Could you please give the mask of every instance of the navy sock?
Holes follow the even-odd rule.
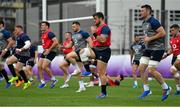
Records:
[[[89,64],[84,64],[84,68],[85,68],[87,72],[91,72],[90,69]]]
[[[3,69],[0,71],[1,73],[4,77],[7,83],[8,83],[9,79],[6,71],[4,70],[6,69]]]
[[[101,92],[106,95],[107,93],[106,89],[106,85],[101,85]]]
[[[9,64],[11,65],[8,65],[8,67],[14,78],[15,76],[16,78],[16,74],[13,64]]]
[[[26,84],[28,81],[26,76],[23,70],[22,69],[19,73],[23,79]]]

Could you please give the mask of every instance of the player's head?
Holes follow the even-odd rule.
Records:
[[[4,27],[4,21],[0,20],[0,29]]]
[[[173,36],[177,36],[175,35],[179,33],[179,31],[180,28],[178,24],[173,24],[170,28],[170,35]]]
[[[96,26],[99,26],[104,19],[104,16],[102,12],[95,12],[97,13],[93,14],[94,22]]]
[[[22,33],[23,33],[23,27],[20,25],[16,25],[14,31],[14,33],[17,37],[18,36]]]
[[[134,40],[135,42],[139,42],[140,40],[140,35],[135,34],[134,36]]]
[[[45,31],[49,29],[50,25],[50,23],[46,21],[42,21],[41,24],[41,31]]]
[[[64,36],[66,40],[69,39],[71,39],[72,35],[72,33],[70,32],[65,32]]]
[[[144,5],[142,5],[140,11],[140,16],[142,19],[146,19],[150,14],[151,16],[152,10],[152,9],[150,5],[146,4]]]
[[[80,29],[80,23],[76,21],[72,23],[72,29],[74,32],[78,32]]]

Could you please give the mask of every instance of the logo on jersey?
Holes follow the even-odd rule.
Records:
[[[143,22],[143,27],[142,25],[144,35],[148,35],[148,31],[152,28],[151,27],[150,23],[145,22],[144,24]]]

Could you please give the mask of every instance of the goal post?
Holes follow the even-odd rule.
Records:
[[[47,0],[42,0],[42,21],[48,21],[50,23],[57,23],[68,22],[73,21],[86,20],[93,19],[93,17],[91,16],[79,17],[73,18],[61,19],[51,20],[47,20],[47,13],[46,15],[47,11]],[[99,12],[100,10],[101,4],[101,0],[96,0],[96,12]]]

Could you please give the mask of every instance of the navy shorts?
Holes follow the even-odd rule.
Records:
[[[32,67],[35,65],[34,60],[28,60],[26,64],[27,65],[31,66]]]
[[[146,50],[144,51],[142,56],[147,57],[151,58],[149,59],[152,60],[160,62],[164,53],[164,50]]]
[[[104,61],[102,62],[108,63],[109,60],[111,56],[111,50],[108,46],[108,48],[106,48],[102,50],[96,49],[97,48],[92,48],[92,49],[94,52],[97,60]]]
[[[43,53],[45,52],[42,53],[41,58],[43,58],[47,59],[51,61],[56,57],[56,52],[51,52],[47,55],[44,55]]]
[[[138,60],[133,60],[133,64],[138,65],[140,64],[140,61]]]
[[[13,55],[18,59],[18,62],[20,62],[24,64],[26,64],[26,63],[29,59],[31,57],[25,56],[23,56],[16,54]]]

